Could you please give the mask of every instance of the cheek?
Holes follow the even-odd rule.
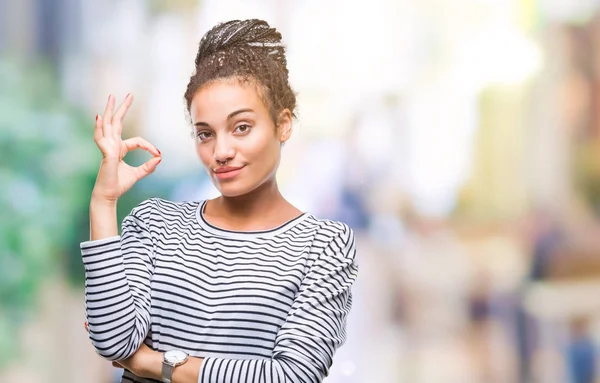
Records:
[[[211,150],[208,146],[209,145],[204,145],[196,144],[195,149],[197,154],[199,158],[206,167],[210,166],[212,157]]]
[[[279,151],[278,143],[274,137],[266,135],[257,135],[247,142],[246,149],[247,159],[265,164],[273,162],[279,156],[278,149]]]
[[[271,176],[273,172],[277,169],[280,159],[281,152],[279,143],[272,140],[268,140],[262,147],[261,151],[256,153],[256,157],[255,162],[260,163],[261,170],[262,176]]]

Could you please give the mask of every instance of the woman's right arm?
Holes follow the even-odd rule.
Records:
[[[153,209],[153,200],[149,199],[137,206],[123,221],[121,235],[110,236],[81,243],[82,258],[85,270],[85,306],[90,340],[100,356],[113,361],[125,359],[134,353],[140,347],[148,332],[150,323],[150,283],[154,269],[154,243],[147,223]]]
[[[145,339],[150,324],[150,282],[153,271],[153,241],[147,224],[153,205],[152,199],[145,201],[133,210],[122,222],[122,235],[118,235],[117,210],[117,199],[131,188],[137,181],[153,172],[161,159],[160,153],[153,145],[141,138],[121,139],[121,122],[133,99],[129,94],[113,116],[114,96],[110,96],[103,117],[97,116],[94,137],[103,157],[90,202],[90,240],[81,244],[82,258],[86,275],[86,314],[91,340],[98,353],[109,360],[121,360],[133,354]],[[127,152],[140,147],[155,156],[140,167],[130,167],[123,160]]]
[[[97,240],[117,236],[119,235],[117,221],[117,201],[100,200],[96,200],[92,197],[90,204],[90,240]]]

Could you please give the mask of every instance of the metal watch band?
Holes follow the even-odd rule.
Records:
[[[167,383],[171,383],[171,382],[174,366],[167,363],[163,362],[161,374],[161,378],[162,382]]]

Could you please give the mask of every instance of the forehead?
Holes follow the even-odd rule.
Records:
[[[259,95],[258,88],[253,82],[244,82],[234,79],[224,79],[215,81],[204,85],[197,91],[192,99],[190,107],[190,112],[193,122],[202,119],[224,119],[233,111],[248,108],[252,109],[257,113],[268,113],[267,109]]]

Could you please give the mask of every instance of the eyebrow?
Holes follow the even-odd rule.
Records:
[[[239,114],[250,112],[254,112],[252,109],[248,108],[243,108],[245,109],[240,109],[235,111],[231,113],[227,116],[227,120],[229,120]],[[205,122],[200,121],[195,123],[194,122],[194,126],[202,126],[207,127],[211,126],[209,124]]]

